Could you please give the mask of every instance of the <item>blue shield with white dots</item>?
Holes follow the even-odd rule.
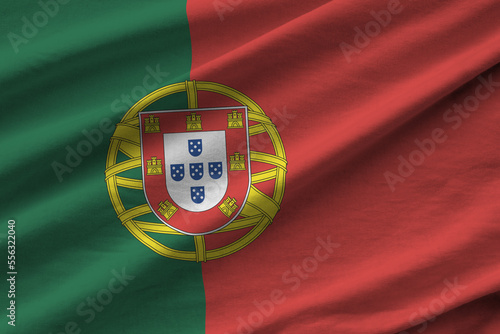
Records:
[[[184,177],[184,164],[171,164],[170,167],[171,176],[173,180],[178,182],[182,180]]]
[[[200,204],[204,201],[205,197],[205,190],[203,186],[198,186],[200,187],[191,187],[191,199],[194,203],[199,204]]]
[[[188,150],[191,155],[195,157],[199,156],[202,152],[202,139],[195,139],[191,140],[188,140]]]
[[[210,162],[208,163],[209,169],[208,167],[210,177],[213,179],[218,179],[222,176],[223,172],[222,166],[222,162],[221,161],[219,162]]]
[[[203,163],[190,163],[190,175],[192,179],[196,180],[200,180],[203,176],[204,172],[203,171]]]

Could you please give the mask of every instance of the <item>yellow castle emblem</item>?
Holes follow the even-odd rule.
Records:
[[[151,159],[149,160],[147,160],[147,175],[161,175],[163,174],[162,169],[162,161],[161,159],[157,159],[157,157],[151,157]]]
[[[156,133],[160,132],[159,121],[159,117],[154,117],[154,115],[149,115],[149,117],[147,118],[145,118],[144,125],[145,133]]]
[[[191,131],[202,130],[201,117],[202,116],[195,113],[196,112],[191,112],[191,114],[185,117],[187,118],[186,123],[186,129],[187,131]]]
[[[245,156],[237,152],[235,154],[230,156],[230,170],[233,171],[246,170],[245,157]]]
[[[243,119],[242,114],[241,112],[237,112],[237,110],[233,110],[232,112],[227,114],[228,128],[228,129],[237,128],[243,128]]]
[[[158,211],[168,220],[178,211],[178,208],[176,207],[171,203],[167,200],[164,201],[159,203],[159,207]]]
[[[217,207],[221,210],[222,214],[223,213],[228,217],[230,217],[238,207],[238,205],[236,205],[236,200],[235,198],[227,197],[222,204]]]

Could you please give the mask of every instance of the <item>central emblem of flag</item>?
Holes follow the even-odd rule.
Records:
[[[228,256],[248,246],[271,224],[279,211],[284,197],[287,162],[284,145],[277,127],[261,107],[249,97],[233,88],[216,82],[191,80],[168,85],[149,93],[130,108],[117,125],[112,137],[106,159],[105,180],[112,205],[122,226],[143,244],[162,256],[180,260],[203,262]],[[184,104],[189,109],[177,109]],[[191,239],[191,245],[184,243]],[[222,105],[235,107],[218,107]]]
[[[143,188],[148,203],[152,211],[163,223],[182,233],[192,235],[203,235],[217,231],[233,221],[240,213],[247,199],[250,187],[251,175],[249,160],[248,117],[247,107],[206,108],[139,112],[140,128]]]

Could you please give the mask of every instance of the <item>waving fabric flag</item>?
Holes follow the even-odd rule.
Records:
[[[1,274],[2,333],[180,333],[237,334],[266,333],[407,334],[498,333],[500,329],[500,47],[499,4],[497,0],[461,1],[364,0],[350,3],[341,1],[177,0],[148,2],[43,0],[36,2],[2,1],[0,82],[1,94],[1,242],[4,265]]]

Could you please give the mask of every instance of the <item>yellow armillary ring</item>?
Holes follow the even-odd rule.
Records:
[[[255,102],[241,92],[219,83],[198,81],[188,81],[169,85],[156,90],[143,98],[131,107],[118,124],[111,139],[106,161],[105,179],[112,204],[120,221],[139,241],[160,255],[175,259],[199,262],[216,259],[229,255],[245,247],[258,237],[271,222],[279,210],[284,194],[287,162],[283,143],[274,123]],[[198,91],[204,91],[223,95],[248,108],[248,120],[253,123],[247,128],[250,137],[260,134],[268,135],[276,154],[250,150],[250,161],[268,165],[269,169],[252,173],[250,187],[247,200],[237,219],[215,233],[226,233],[244,229],[248,230],[243,236],[219,248],[207,249],[205,242],[206,235],[186,235],[159,221],[150,222],[139,220],[141,216],[149,215],[152,211],[145,198],[143,203],[132,208],[126,209],[120,196],[129,189],[143,190],[143,180],[124,176],[129,171],[141,169],[141,140],[138,114],[153,103],[172,94],[186,92],[189,108],[193,109],[198,108]],[[193,238],[194,250],[181,250],[173,248],[164,241],[173,239],[161,237],[166,234],[184,238],[188,237]],[[274,181],[274,189],[271,197],[258,188],[259,182]],[[118,151],[128,158],[123,161],[117,162]]]

